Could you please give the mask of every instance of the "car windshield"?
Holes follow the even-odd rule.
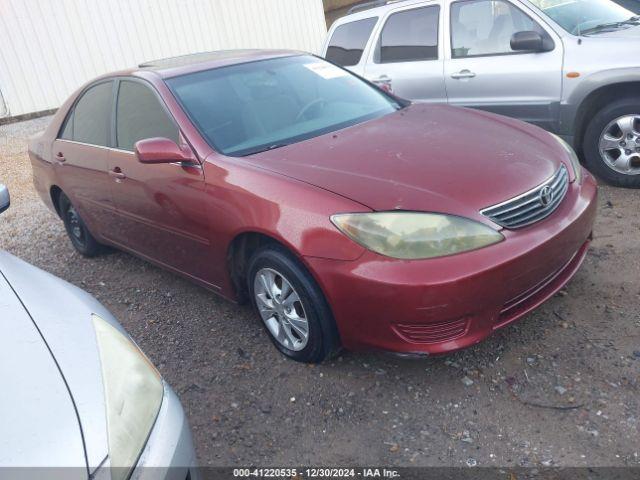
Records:
[[[529,0],[536,6],[569,33],[576,35],[606,31],[633,25],[634,13],[610,0]]]
[[[228,156],[243,156],[280,147],[386,115],[401,108],[400,104],[379,89],[331,63],[309,55],[287,57],[257,61],[188,74],[169,79],[167,83],[201,133],[216,150]]]

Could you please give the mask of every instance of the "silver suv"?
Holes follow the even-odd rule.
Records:
[[[407,0],[369,2],[352,8],[349,14],[335,22],[329,32],[323,53],[328,60],[345,67],[403,98],[478,108],[514,117],[540,126],[563,137],[581,154],[587,166],[606,181],[619,186],[640,188],[640,17],[610,0]]]

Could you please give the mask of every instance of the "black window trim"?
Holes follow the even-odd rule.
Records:
[[[120,82],[124,80],[138,82],[146,86],[152,91],[172,123],[176,126],[180,140],[184,141],[194,153],[197,163],[201,164],[200,158],[175,119],[168,107],[165,101],[153,84],[145,79],[129,75],[102,78],[91,83],[84,87],[74,100],[67,112],[66,116],[59,129],[56,136],[56,141],[69,142],[93,147],[106,149],[133,154],[133,151],[121,149],[117,147],[116,136],[116,123],[117,98],[119,91]],[[67,124],[74,116],[77,104],[90,89],[103,83],[112,82],[111,108],[109,114],[107,142],[106,146],[66,139],[62,138],[62,134]]]
[[[188,145],[186,138],[168,107],[166,103],[153,84],[142,78],[131,76],[119,76],[113,78],[116,82],[112,104],[110,131],[110,137],[111,149],[121,152],[135,153],[131,150],[122,149],[118,147],[117,138],[117,111],[118,99],[120,91],[120,83],[127,81],[141,84],[149,89],[156,98],[172,124],[174,125],[178,133],[179,139],[183,139]],[[196,151],[189,145],[194,152]]]
[[[546,53],[552,52],[556,47],[556,43],[552,36],[548,33],[547,29],[542,26],[542,22],[538,19],[532,17],[530,14],[523,10],[517,5],[515,3],[508,0],[455,0],[450,3],[449,12],[449,20],[448,24],[449,30],[449,44],[451,60],[456,60],[472,58],[491,57],[523,55]],[[486,54],[478,54],[462,56],[454,56],[453,39],[452,16],[451,14],[453,6],[458,3],[478,2],[481,1],[503,1],[514,7],[536,24],[544,31],[546,36],[552,41],[553,45],[552,49],[542,52],[520,51]]]
[[[430,62],[437,61],[441,61],[440,40],[440,23],[442,19],[442,14],[443,10],[440,3],[434,1],[433,3],[415,6],[413,5],[410,7],[392,11],[387,15],[377,33],[377,40],[374,48],[373,57],[373,63],[377,65],[385,65],[401,63]],[[389,20],[393,15],[413,10],[423,9],[426,8],[438,8],[438,18],[436,26],[437,52],[437,57],[430,59],[405,60],[392,62],[381,62],[381,41],[384,30]]]

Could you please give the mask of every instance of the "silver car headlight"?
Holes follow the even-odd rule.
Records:
[[[108,322],[94,314],[92,317],[97,339],[101,363],[106,405],[109,451],[112,480],[125,480],[135,465],[154,424],[162,402],[164,390],[160,374],[134,343]]]
[[[424,259],[445,256],[481,248],[501,241],[505,238],[497,231],[483,224],[462,217],[433,213],[403,212],[392,212],[337,214],[332,216],[331,220],[338,229],[356,242],[368,249],[385,256],[401,259]]]
[[[565,141],[557,135],[550,133],[558,142],[563,148],[566,152],[570,160],[571,165],[574,173],[575,178],[578,184],[582,184],[582,167],[576,153],[572,147]]]

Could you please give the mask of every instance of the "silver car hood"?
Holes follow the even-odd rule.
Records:
[[[0,273],[0,376],[3,386],[0,396],[0,465],[5,474],[13,467],[74,467],[65,470],[68,476],[75,478],[87,478],[87,469],[80,426],[71,397],[54,359],[34,323],[5,278]]]
[[[0,313],[0,319],[13,318],[12,323],[36,325],[46,342],[24,343],[23,349],[29,348],[38,351],[48,346],[56,360],[72,395],[80,422],[86,450],[86,462],[91,473],[104,461],[108,454],[107,427],[101,368],[95,333],[91,319],[91,313],[97,314],[123,332],[123,329],[105,308],[86,292],[5,252],[0,251],[0,270],[29,313],[6,315]],[[67,409],[71,408],[70,412],[64,412],[68,421],[74,421],[76,429],[75,440],[68,440],[57,431],[51,433],[58,443],[57,447],[77,455],[75,442],[81,442],[76,418],[67,392],[58,391],[62,379],[59,372],[51,370],[52,366],[44,364],[32,367],[43,371],[37,374],[37,382],[32,385],[35,392],[46,392],[46,396],[40,395],[39,405],[41,409],[49,408],[51,401],[49,393],[62,395],[57,401],[62,402],[63,393],[67,395]],[[59,420],[51,415],[48,422],[39,423],[37,435],[47,435],[44,431]],[[23,361],[13,362],[13,369],[19,372],[24,368]],[[19,350],[21,359],[26,363],[28,358],[26,350]],[[13,440],[11,435],[6,435],[4,424],[1,438]],[[52,385],[39,384],[45,378]],[[2,409],[2,415],[11,410]],[[4,449],[0,447],[0,459]],[[44,455],[57,450],[53,448]]]

